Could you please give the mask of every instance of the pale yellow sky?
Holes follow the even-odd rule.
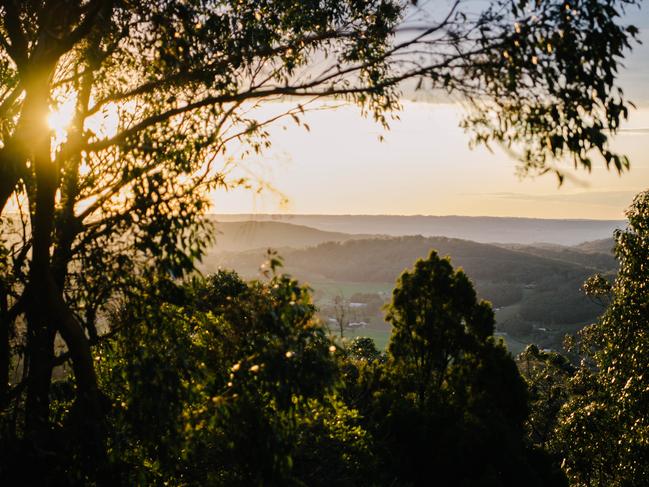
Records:
[[[649,187],[649,107],[643,107],[633,113],[623,132],[615,139],[615,147],[630,157],[632,170],[622,176],[599,165],[590,173],[578,171],[575,180],[567,180],[560,189],[554,176],[520,179],[516,176],[516,162],[498,148],[492,154],[484,148],[468,149],[469,135],[457,127],[462,113],[459,106],[405,101],[398,121],[393,122],[390,131],[386,133],[372,121],[361,118],[356,108],[348,106],[309,114],[305,119],[311,127],[310,133],[288,122],[274,126],[270,130],[273,147],[262,156],[246,159],[246,168],[274,186],[288,198],[288,203],[282,206],[277,195],[268,191],[258,194],[248,190],[218,191],[213,195],[215,213],[404,214],[514,216],[524,217],[617,219],[622,217],[634,194]],[[278,110],[280,105],[264,109]],[[384,142],[378,141],[381,134],[385,136]]]

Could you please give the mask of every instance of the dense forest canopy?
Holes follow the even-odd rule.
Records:
[[[252,478],[257,484],[313,483],[293,472],[295,454],[286,446],[297,437],[308,444],[299,453],[318,455],[325,437],[344,444],[343,459],[368,451],[364,435],[382,434],[384,425],[361,426],[355,408],[343,408],[335,391],[335,349],[313,321],[308,293],[289,278],[269,275],[270,283],[243,284],[235,276],[193,286],[174,282],[193,270],[211,237],[205,215],[208,191],[247,182],[228,178],[234,160],[226,150],[232,141],[243,142],[251,154],[270,145],[266,126],[284,117],[297,121],[312,101],[333,96],[356,104],[383,125],[398,107],[401,82],[415,79],[422,89],[445,91],[470,107],[465,123],[479,143],[500,142],[519,157],[523,171],[558,174],[565,163],[589,169],[596,160],[619,172],[628,169],[628,159],[609,148],[610,137],[627,117],[629,105],[615,83],[620,61],[638,32],[620,21],[621,10],[637,7],[637,1],[494,0],[479,11],[455,1],[436,19],[415,2],[388,0],[265,1],[165,0],[134,2],[127,0],[4,0],[0,2],[0,250],[0,401],[3,411],[3,447],[27,464],[35,460],[61,477],[44,477],[57,484],[63,478],[82,484],[114,478],[126,483],[141,482],[246,483]],[[507,371],[513,383],[519,381],[504,351],[481,332],[477,337],[461,312],[454,323],[462,342],[445,410],[469,439],[483,418],[469,393],[473,379],[464,373],[474,366]],[[226,469],[186,471],[178,457],[206,466],[211,461],[198,453],[209,450],[226,465],[247,447],[223,424],[231,417],[234,425],[260,420],[255,432],[276,455],[265,464],[243,462]],[[513,424],[499,416],[487,429],[506,433],[513,451],[520,446],[524,404],[502,404],[520,412]],[[304,352],[310,366],[293,384],[291,370],[269,368],[277,356]],[[225,401],[222,382],[224,367],[235,374],[243,364],[249,368],[234,402]],[[108,380],[95,347],[107,341],[122,380]],[[278,99],[291,101],[291,108],[268,119],[255,118],[255,106]],[[184,353],[164,357],[173,368],[159,368],[168,342],[189,349],[191,358],[183,362]],[[191,293],[208,293],[215,286],[216,309],[201,309]],[[354,479],[362,465],[341,462],[338,479]],[[207,389],[223,414],[200,420],[207,407]],[[531,476],[538,466],[524,454],[517,465]],[[153,417],[160,427],[138,432],[138,422]],[[158,386],[159,402],[148,404],[155,394],[137,388],[147,383]],[[233,310],[218,303],[241,294],[243,301]],[[260,338],[238,335],[245,326],[259,327]],[[404,471],[405,463],[382,473],[392,480]],[[475,423],[463,424],[462,409],[475,412]],[[191,321],[185,321],[180,309],[197,306]],[[261,363],[229,361],[252,357],[272,357]],[[487,386],[484,397],[496,396],[500,383]],[[181,433],[201,430],[215,433],[205,438]],[[197,359],[202,355],[220,358],[217,366]],[[482,479],[499,477],[489,463]],[[404,413],[414,408],[405,389]],[[146,406],[171,407],[160,415]],[[185,430],[179,419],[197,421]],[[118,413],[117,403],[136,415]],[[121,435],[109,436],[110,423]],[[396,354],[387,361],[400,368]],[[158,441],[145,435],[158,430]]]

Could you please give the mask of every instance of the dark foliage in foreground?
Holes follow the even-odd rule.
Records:
[[[577,367],[559,354],[530,347],[519,357],[520,368],[527,381],[531,395],[531,414],[527,424],[531,441],[548,452],[567,474],[570,484],[576,486],[616,487],[623,486],[637,487],[649,485],[649,421],[647,415],[649,384],[646,372],[649,367],[649,224],[649,190],[637,195],[627,213],[629,224],[627,229],[615,233],[615,254],[619,263],[619,270],[613,283],[600,275],[595,275],[584,284],[585,293],[605,308],[601,318],[569,340],[571,358]]]
[[[0,479],[6,485],[286,485],[290,486],[425,485],[494,486],[538,485],[641,486],[647,482],[646,358],[647,354],[647,271],[649,192],[638,195],[629,211],[629,229],[617,233],[615,250],[621,267],[613,284],[596,275],[585,284],[586,291],[607,306],[602,318],[573,341],[572,362],[560,354],[529,347],[515,362],[493,335],[494,319],[490,304],[479,300],[468,277],[434,252],[401,275],[386,314],[394,329],[387,353],[380,353],[368,338],[336,342],[316,318],[309,290],[276,270],[281,261],[271,254],[266,279],[247,283],[230,271],[180,281],[158,276],[115,304],[110,329],[94,353],[106,419],[107,459],[100,462],[86,447],[91,440],[75,402],[74,381],[63,374],[53,384],[48,449],[38,449],[23,439],[24,404],[16,400],[0,414]]]
[[[335,344],[315,317],[308,290],[287,276],[270,274],[267,281],[246,283],[233,272],[222,271],[205,279],[197,278],[179,284],[166,279],[157,280],[119,305],[114,317],[114,335],[95,351],[100,386],[106,397],[109,465],[93,465],[78,445],[72,411],[74,392],[69,378],[56,383],[53,416],[56,420],[52,433],[62,453],[53,456],[40,481],[46,484],[96,484],[108,478],[120,485],[148,485],[168,482],[177,485],[428,485],[431,478],[460,485],[518,485],[522,477],[531,485],[547,485],[551,464],[526,444],[524,425],[527,414],[526,388],[509,354],[493,340],[493,314],[488,303],[478,302],[469,278],[433,253],[428,260],[418,262],[413,271],[404,273],[395,291],[389,318],[396,328],[387,355],[378,352],[368,338]],[[2,463],[3,474],[23,474],[25,466],[18,461],[42,455],[16,450],[18,463]],[[16,446],[5,440],[5,452]]]
[[[280,119],[300,119],[311,102],[332,97],[353,102],[384,126],[399,104],[400,82],[415,79],[421,87],[451,93],[471,106],[463,125],[473,131],[475,143],[500,143],[519,156],[522,172],[565,174],[553,161],[566,159],[579,168],[590,169],[596,157],[618,172],[626,171],[630,161],[610,148],[609,138],[627,117],[629,104],[617,84],[617,70],[639,31],[620,22],[620,11],[637,6],[638,0],[534,1],[494,0],[477,9],[456,2],[429,17],[411,14],[412,0],[223,0],[76,0],[0,1],[0,402],[2,406],[3,468],[23,466],[27,475],[40,476],[39,468],[47,470],[52,483],[130,482],[215,483],[341,483],[370,479],[357,472],[356,451],[365,451],[363,434],[345,436],[355,422],[354,409],[338,404],[338,359],[328,351],[326,335],[313,319],[307,292],[286,277],[245,287],[240,306],[195,304],[192,283],[178,287],[158,276],[186,276],[210,240],[204,216],[209,192],[221,186],[256,186],[248,177],[232,176],[231,143],[244,143],[242,157],[270,146],[269,126]],[[304,453],[327,456],[333,451],[345,461],[319,475],[297,459]],[[265,116],[249,108],[278,99],[293,100],[275,115]],[[70,119],[47,126],[48,114],[57,115],[68,104]],[[461,357],[475,355],[476,366],[488,358],[479,351],[460,347]],[[106,315],[122,299],[114,320]],[[324,447],[324,437],[342,447]],[[184,469],[205,462],[205,469]],[[8,215],[15,203],[20,215]]]
[[[361,410],[376,441],[376,450],[385,468],[381,484],[429,485],[433,478],[441,485],[520,485],[523,478],[526,485],[562,485],[562,476],[553,477],[551,465],[540,452],[535,451],[526,444],[523,426],[528,413],[526,388],[511,357],[502,345],[493,341],[494,317],[489,303],[477,300],[472,284],[464,273],[453,269],[448,259],[440,259],[434,251],[428,259],[418,261],[413,270],[404,272],[398,282],[387,314],[394,327],[386,362],[368,370],[360,382],[365,401]]]

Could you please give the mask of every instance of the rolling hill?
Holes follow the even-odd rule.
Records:
[[[585,242],[576,246],[569,247],[556,245],[531,245],[509,244],[500,244],[501,247],[541,257],[578,264],[602,272],[613,272],[617,267],[617,262],[612,252],[613,244],[613,239],[607,239],[590,242]]]
[[[397,278],[404,269],[410,268],[418,258],[425,258],[433,249],[443,256],[450,256],[454,266],[463,268],[474,283],[479,296],[492,302],[496,312],[498,330],[523,344],[533,342],[545,347],[560,349],[564,334],[574,332],[597,317],[603,310],[583,294],[580,288],[585,279],[596,272],[611,275],[616,271],[616,261],[610,251],[600,251],[612,247],[612,240],[587,242],[571,247],[554,244],[489,244],[454,238],[414,236],[371,236],[329,232],[283,222],[228,222],[220,224],[220,243],[208,253],[201,267],[204,272],[213,272],[219,267],[236,269],[245,278],[257,278],[268,247],[276,248],[285,261],[285,271],[315,288],[317,302],[325,312],[335,293],[343,293],[347,299],[353,296],[379,296],[385,302]],[[378,329],[371,329],[368,333],[383,333],[384,343],[390,329],[383,321],[379,306],[374,314]]]
[[[457,238],[485,243],[507,243],[534,244],[541,242],[570,246],[593,240],[609,238],[616,228],[625,228],[626,222],[622,220],[581,220],[485,217],[447,216],[426,216],[418,215],[410,216],[388,215],[289,215],[255,214],[253,215],[213,215],[214,219],[223,222],[246,221],[269,222],[281,222],[307,226],[322,231],[358,234],[401,236],[407,235],[442,236]]]
[[[263,248],[272,248],[279,249],[287,247],[296,248],[311,246],[326,242],[340,242],[360,238],[367,238],[369,235],[357,235],[338,232],[325,231],[305,226],[281,222],[257,221],[223,222],[218,221],[215,223],[216,233],[216,243],[210,252],[241,251]]]

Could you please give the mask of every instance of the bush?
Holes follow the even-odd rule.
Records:
[[[179,287],[167,282],[134,297],[122,306],[115,326],[121,331],[98,353],[103,387],[112,401],[110,454],[121,472],[123,483],[145,484],[167,482],[197,485],[315,485],[312,471],[309,467],[319,458],[327,458],[327,469],[317,476],[318,482],[340,485],[362,477],[358,473],[368,462],[368,440],[355,412],[335,398],[338,363],[334,347],[322,326],[315,319],[309,291],[286,276],[275,276],[267,282],[243,283],[234,272],[220,272],[204,280],[196,279]]]

